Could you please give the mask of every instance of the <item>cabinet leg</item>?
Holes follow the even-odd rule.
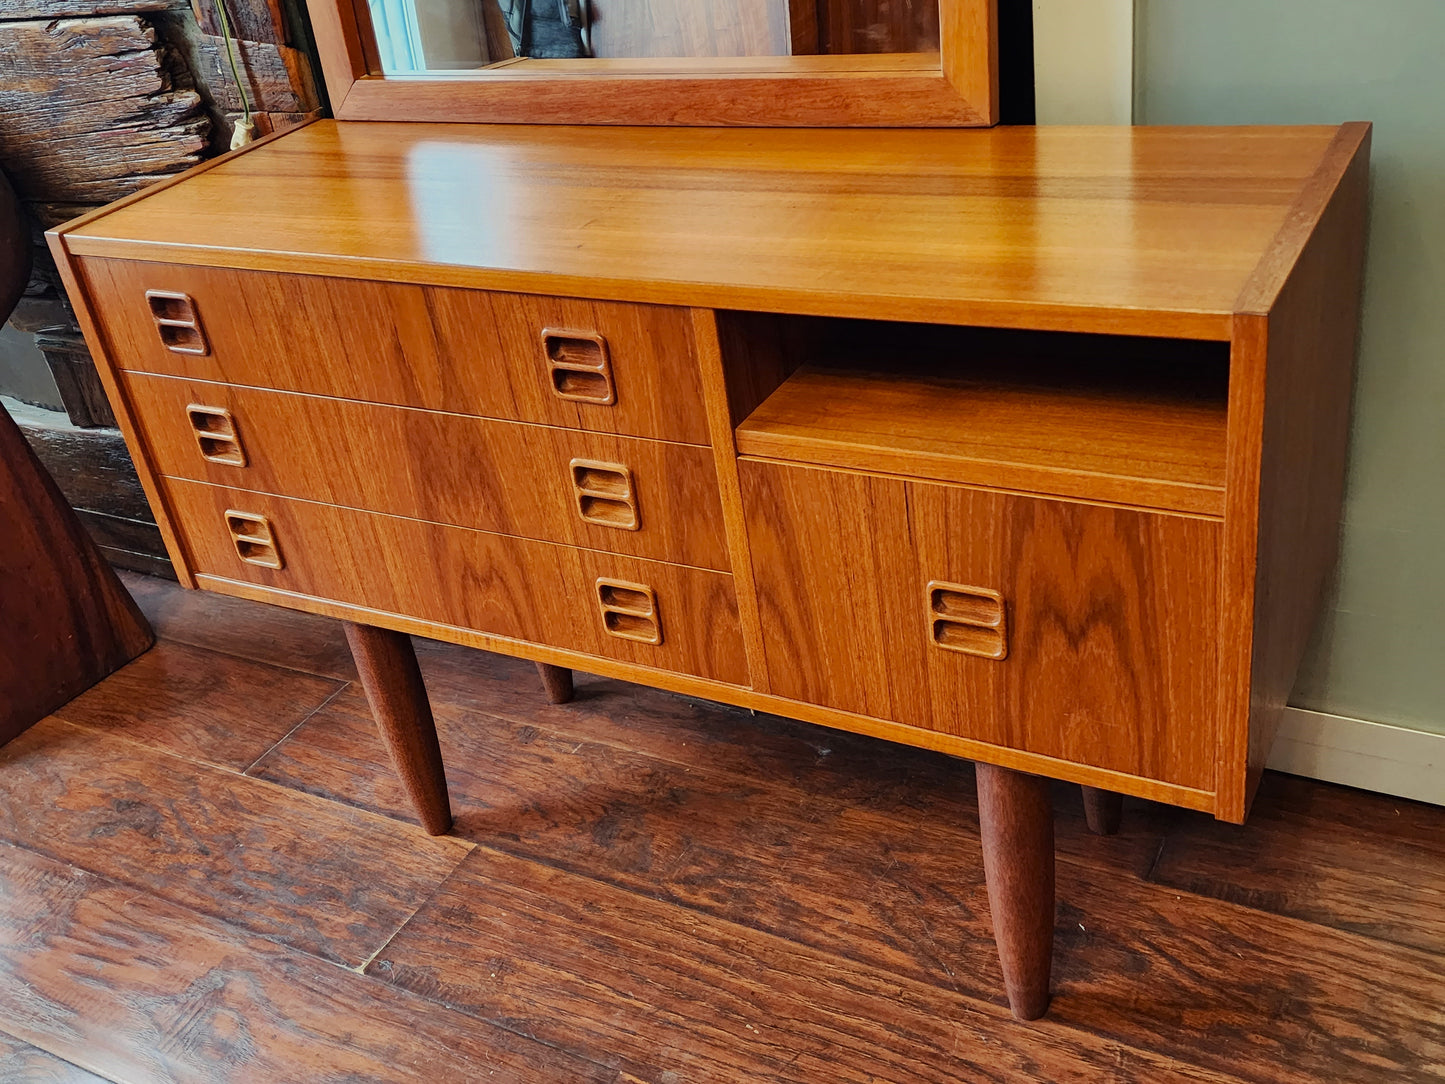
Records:
[[[1120,830],[1122,814],[1123,796],[1113,792],[1086,786],[1082,786],[1084,806],[1087,824],[1090,831],[1098,835],[1115,835]]]
[[[453,826],[443,765],[431,708],[412,644],[407,634],[346,621],[345,630],[358,672],[377,724],[405,790],[428,834],[443,835]]]
[[[1030,1021],[1043,1015],[1048,1005],[1053,941],[1055,899],[1054,828],[1048,780],[996,766],[979,763],[976,767],[983,857],[993,925],[1010,1007],[1017,1018]]]
[[[558,704],[570,702],[574,695],[573,673],[569,668],[538,662],[536,666],[542,681],[546,697],[550,703]]]

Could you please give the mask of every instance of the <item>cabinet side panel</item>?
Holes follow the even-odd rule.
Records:
[[[1236,315],[1231,374],[1225,556],[1221,608],[1220,751],[1217,816],[1242,822],[1259,781],[1337,556],[1359,317],[1367,212],[1369,135],[1350,146],[1342,172],[1328,179],[1332,186],[1312,232],[1265,314]]]

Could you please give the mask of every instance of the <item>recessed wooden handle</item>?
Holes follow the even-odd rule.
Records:
[[[933,643],[942,648],[995,660],[1004,660],[1007,655],[1006,607],[1000,593],[989,589],[935,581],[927,585],[927,618]]]
[[[541,331],[541,341],[552,391],[562,399],[609,406],[617,401],[606,338],[594,332],[549,328]]]
[[[654,590],[649,586],[620,580],[598,579],[596,584],[604,627],[608,634],[620,638],[656,645],[663,643],[662,627]]]
[[[187,294],[168,291],[148,290],[145,296],[163,346],[174,352],[196,355],[209,355],[209,344],[194,300]]]
[[[235,421],[229,409],[198,404],[189,404],[186,409],[188,419],[199,446],[203,458],[210,462],[232,466],[247,467],[247,458],[241,442]]]
[[[578,459],[572,459],[569,464],[575,497],[580,516],[584,521],[598,525],[626,530],[639,530],[640,518],[631,471],[625,465]]]
[[[284,567],[284,561],[269,520],[263,515],[228,509],[224,514],[227,528],[240,559],[251,564],[278,570]]]

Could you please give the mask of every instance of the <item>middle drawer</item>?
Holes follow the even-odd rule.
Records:
[[[400,407],[127,372],[121,377],[155,470],[164,475],[729,572],[714,460],[709,448]]]

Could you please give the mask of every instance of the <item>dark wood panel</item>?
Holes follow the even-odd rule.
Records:
[[[340,621],[279,607],[269,607],[208,592],[186,590],[155,576],[121,573],[122,580],[162,640],[220,652],[241,659],[330,678],[355,680],[356,672]]]
[[[1200,1080],[1187,1066],[1064,1028],[1025,1032],[1009,1028],[1005,1009],[866,968],[842,967],[830,955],[540,865],[479,848],[367,970],[486,1019],[504,1019],[538,1039],[570,1049],[606,1050],[621,1069],[650,1080],[880,1081],[993,1081],[1091,1079],[1106,1062],[1117,1080]]]
[[[565,1081],[610,1084],[616,1073],[404,991],[151,896],[22,850],[0,846],[0,1012],[9,1030],[123,1081],[276,1084],[349,1084],[364,1080],[421,1084],[492,1080],[537,1084]]]
[[[305,502],[242,492],[193,482],[167,480],[167,491],[197,571],[510,638],[743,685],[749,679],[730,576],[722,573]],[[613,635],[605,625],[597,586],[600,578],[651,587],[662,632],[659,644]],[[267,518],[285,564],[279,571],[241,560],[227,530],[224,516],[232,509]]]
[[[469,849],[464,842],[449,838],[431,839],[406,826],[195,763],[56,720],[46,720],[0,751],[0,837],[323,957],[355,966],[371,957]]]
[[[708,448],[444,413],[128,373],[123,378],[154,467],[160,474],[531,538],[726,571],[729,566],[712,452]],[[623,529],[582,519],[571,466],[573,460],[608,464],[627,469],[636,529]],[[231,413],[227,424],[245,458],[241,464],[204,459],[188,410],[193,404]]]
[[[106,1084],[104,1079],[29,1044],[0,1033],[0,1079],[18,1084]]]
[[[1180,827],[1168,837],[1150,877],[1163,885],[1418,948],[1445,958],[1445,817],[1440,809],[1406,800],[1267,772],[1252,809],[1247,830],[1193,816],[1181,818]]]
[[[242,771],[341,687],[336,680],[297,674],[178,643],[163,642],[105,682],[61,707],[56,714],[70,722],[114,734],[168,752]]]
[[[83,260],[77,269],[106,338],[108,358],[117,368],[301,392],[700,444],[708,443],[687,310],[671,308],[292,275],[254,273],[127,261]],[[568,401],[553,392],[540,334],[549,327],[605,336],[617,400],[609,405]],[[211,349],[207,356],[174,353],[162,345],[145,298],[146,290],[172,290],[192,297]]]
[[[0,728],[1,744],[146,650],[154,642],[151,629],[99,553],[10,416],[0,408],[0,504],[4,509],[3,535],[0,539]],[[0,282],[0,293],[9,293],[11,282]],[[5,295],[0,302],[8,312],[10,298]]]
[[[772,693],[1206,791],[1213,789],[1216,733],[1213,719],[1219,523],[743,459],[740,468]],[[1007,651],[1002,659],[941,647],[928,585],[936,581],[996,593],[1004,628],[984,630]]]
[[[424,650],[460,834],[485,845],[827,953],[842,972],[863,966],[1003,1006],[967,764],[907,751],[877,741],[868,749],[766,737],[767,720],[730,723],[728,710],[680,703],[670,763],[629,750],[624,742],[660,746],[665,716],[583,681],[575,704],[501,722],[476,710],[493,696],[491,682],[478,676],[470,696],[452,690],[465,682],[464,655],[456,653],[456,671]],[[1120,836],[1102,839],[1087,833],[1076,786],[1058,818],[1059,869],[1053,1022],[1208,1066],[1211,1071],[1252,1081],[1375,1081],[1382,1065],[1406,1080],[1429,1080],[1430,1058],[1445,1051],[1445,1025],[1437,1020],[1421,1038],[1442,971],[1440,959],[1139,882],[1176,817],[1194,816],[1131,801]],[[377,767],[386,761],[359,699],[346,693],[309,722],[256,768],[270,778],[360,805],[404,810],[401,792]],[[566,730],[561,717],[592,702],[595,714]],[[767,752],[729,750],[756,737]],[[708,766],[717,756],[738,770],[718,773]],[[449,1000],[457,991],[421,986]],[[868,790],[870,766],[879,782]]]

